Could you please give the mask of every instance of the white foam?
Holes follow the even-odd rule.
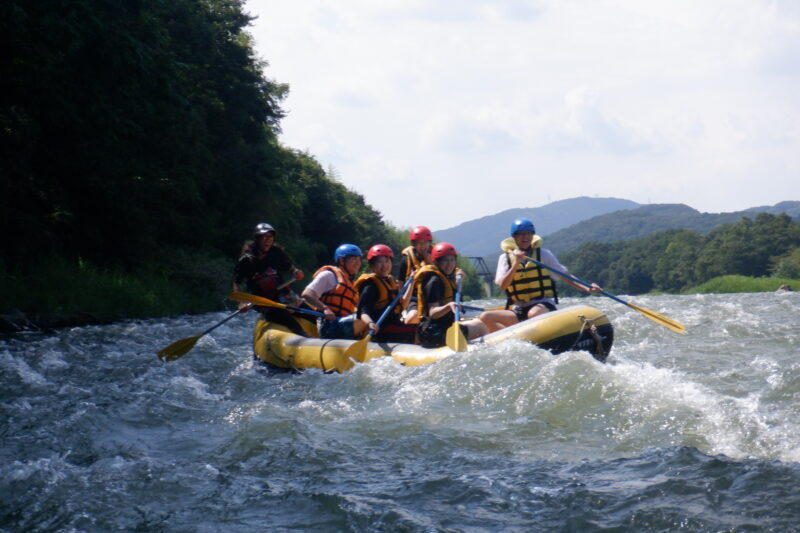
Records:
[[[42,374],[35,370],[23,359],[19,357],[14,357],[11,353],[7,352],[0,353],[0,364],[10,371],[17,373],[24,383],[28,385],[44,387],[51,384]]]
[[[189,391],[194,397],[201,400],[218,401],[224,399],[224,395],[209,393],[207,384],[193,377],[180,376],[182,377],[175,377],[171,379],[171,384]]]

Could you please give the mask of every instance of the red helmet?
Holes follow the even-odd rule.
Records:
[[[426,241],[433,241],[433,237],[430,229],[425,226],[415,226],[411,231],[409,236],[409,240],[413,241],[417,240]]]
[[[443,257],[450,255],[457,256],[457,252],[454,246],[449,243],[443,242],[435,245],[432,250],[431,255],[434,260],[438,260]]]
[[[373,258],[381,256],[385,256],[390,258],[394,258],[391,248],[386,245],[382,244],[378,244],[371,247],[368,252],[367,257],[368,260],[372,260]]]

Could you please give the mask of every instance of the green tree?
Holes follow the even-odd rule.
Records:
[[[701,234],[688,230],[678,230],[670,240],[665,249],[657,257],[655,269],[653,273],[653,280],[657,290],[667,292],[679,292],[696,283],[694,266],[705,239]]]
[[[800,279],[800,248],[794,248],[785,254],[778,256],[772,258],[771,263],[770,271],[773,277],[779,278]]]

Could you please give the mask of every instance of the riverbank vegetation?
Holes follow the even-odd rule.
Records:
[[[770,292],[775,292],[779,287],[786,286],[792,291],[796,291],[800,290],[800,279],[794,279],[770,277],[760,277],[756,278],[747,276],[733,275],[727,275],[714,278],[698,286],[694,287],[688,292],[701,294],[718,293]]]
[[[330,261],[332,252],[340,242],[354,242],[364,248],[381,241],[398,250],[407,245],[407,233],[384,222],[381,214],[323,170],[311,155],[279,144],[278,138],[287,86],[264,76],[266,63],[256,56],[247,29],[250,19],[239,0],[200,1],[188,0],[123,2],[90,0],[25,2],[12,0],[0,6],[0,36],[4,51],[0,71],[5,97],[0,109],[0,222],[4,230],[0,244],[0,307],[27,311],[88,312],[102,319],[205,311],[220,308],[230,285],[233,262],[257,221],[268,221],[278,229],[278,240],[307,273]]]
[[[616,243],[588,243],[560,257],[563,262],[584,279],[599,282],[610,292],[626,294],[639,294],[651,292],[683,293],[700,292],[708,290],[703,284],[715,278],[736,276],[738,287],[764,287],[755,290],[775,290],[787,280],[800,280],[800,223],[793,221],[788,215],[761,213],[753,219],[745,218],[738,222],[717,227],[706,236],[691,230],[669,230],[631,241]],[[742,276],[762,280],[744,284]],[[721,284],[711,284],[720,287],[733,286],[729,280]]]

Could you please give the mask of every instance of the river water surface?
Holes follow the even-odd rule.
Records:
[[[251,334],[256,315],[237,317],[207,336],[187,355],[172,363],[161,363],[154,353],[177,339],[199,333],[225,316],[221,313],[29,333],[0,339],[0,531],[715,531],[800,531],[800,293],[633,297],[631,301],[685,323],[689,334],[679,336],[608,298],[594,298],[591,303],[607,312],[616,329],[616,342],[606,365],[586,353],[550,354],[518,341],[475,348],[431,365],[405,368],[387,358],[360,365],[343,376],[312,371],[296,374],[270,370],[252,359]]]

